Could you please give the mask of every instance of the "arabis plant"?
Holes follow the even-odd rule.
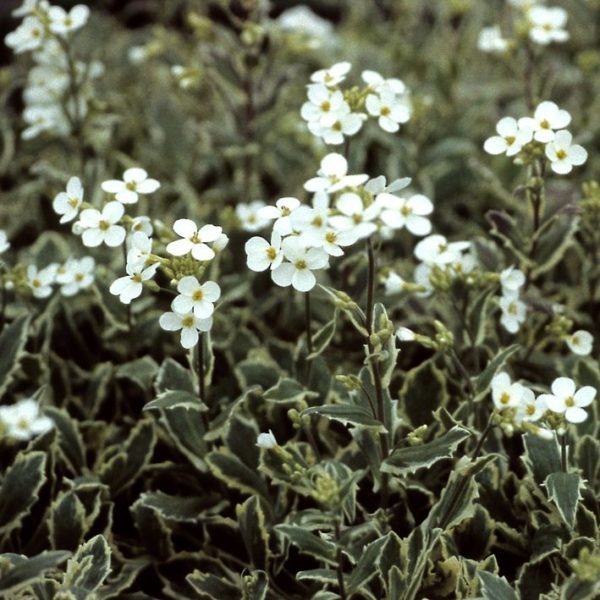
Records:
[[[6,436],[21,441],[26,441],[38,435],[45,433],[54,427],[54,421],[41,413],[38,402],[32,398],[28,398],[19,401],[13,405],[0,407],[0,437]]]
[[[144,169],[135,167],[126,170],[123,175],[123,180],[110,180],[104,181],[101,185],[102,189],[107,193],[114,194],[115,200],[124,204],[133,204],[138,202],[139,194],[149,194],[157,191],[160,187],[160,183],[156,180],[148,177],[147,173]]]
[[[539,399],[544,401],[549,409],[554,412],[559,414],[563,414],[567,422],[577,424],[586,420],[588,415],[584,408],[588,407],[594,400],[596,396],[597,390],[590,386],[585,386],[577,390],[575,383],[572,379],[565,377],[559,377],[552,382],[551,389],[552,394],[542,394]]]

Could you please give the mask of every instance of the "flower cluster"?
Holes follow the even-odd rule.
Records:
[[[531,0],[508,0],[518,11],[514,25],[517,38],[521,32],[533,43],[542,46],[546,46],[552,43],[565,43],[569,38],[569,32],[565,29],[569,14],[561,7],[548,7]],[[502,54],[517,44],[517,40],[504,37],[498,24],[481,29],[478,40],[478,49],[484,52]]]
[[[494,376],[491,385],[493,403],[498,413],[499,423],[509,435],[516,428],[532,432],[544,437],[551,437],[551,430],[563,431],[567,423],[577,424],[585,421],[588,415],[584,408],[590,405],[596,396],[597,390],[590,386],[585,386],[577,390],[575,382],[571,379],[566,377],[557,377],[551,385],[551,393],[544,393],[536,396],[533,390],[518,382],[512,382],[507,373],[501,372]]]
[[[504,117],[496,125],[497,135],[488,138],[484,143],[484,151],[494,155],[505,154],[509,156],[516,156],[520,162],[525,162],[528,156],[534,156],[537,148],[543,149],[543,153],[550,162],[551,169],[558,174],[569,174],[573,167],[586,163],[588,153],[582,146],[572,143],[573,139],[572,134],[565,129],[571,121],[571,115],[565,110],[558,107],[554,102],[544,101],[539,104],[535,110],[533,117],[523,117],[517,120],[511,117]]]
[[[38,435],[49,431],[54,425],[52,419],[42,414],[38,402],[32,398],[28,398],[18,401],[16,404],[8,406],[0,406],[0,438],[5,436],[18,440],[26,441]]]
[[[357,133],[369,116],[377,120],[380,127],[387,132],[397,132],[401,124],[409,121],[412,111],[412,104],[405,84],[399,79],[385,79],[376,71],[363,71],[362,76],[365,87],[361,89],[342,90],[340,84],[344,82],[351,68],[351,63],[343,62],[311,74],[312,83],[307,86],[307,101],[302,105],[301,114],[312,134],[322,139],[326,144],[337,145],[343,144],[346,138]]]
[[[92,93],[90,82],[104,73],[103,63],[96,61],[86,64],[72,57],[69,43],[71,35],[86,24],[90,11],[86,5],[75,5],[68,11],[59,6],[52,6],[45,0],[25,0],[21,7],[14,11],[12,15],[24,18],[20,26],[6,36],[5,43],[17,53],[32,52],[34,64],[28,75],[28,80],[23,95],[25,103],[23,118],[27,125],[21,134],[23,139],[31,139],[46,131],[50,131],[59,136],[65,136],[75,129],[80,127],[88,112]]]
[[[384,238],[391,238],[393,233],[404,228],[414,235],[421,236],[430,232],[431,226],[428,216],[433,210],[432,201],[420,194],[403,197],[394,194],[409,185],[410,178],[399,179],[386,186],[384,176],[369,180],[367,174],[349,175],[347,160],[341,154],[331,153],[323,158],[317,176],[310,179],[304,185],[305,190],[313,194],[312,205],[304,205],[297,198],[285,197],[278,200],[274,206],[257,205],[253,224],[273,222],[270,240],[254,235],[245,245],[248,268],[257,272],[269,269],[274,282],[282,287],[292,286],[299,291],[309,292],[317,282],[313,271],[328,268],[329,258],[344,255],[343,249],[379,231]]]

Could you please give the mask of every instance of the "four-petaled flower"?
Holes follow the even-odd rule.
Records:
[[[200,319],[207,319],[214,313],[214,303],[219,299],[221,292],[219,285],[211,280],[201,284],[195,276],[184,276],[178,283],[177,288],[179,295],[172,301],[172,307],[175,312],[182,314],[186,314],[191,312]]]
[[[199,261],[208,261],[215,257],[215,251],[206,244],[216,241],[221,235],[222,231],[221,227],[208,224],[203,226],[199,230],[195,222],[189,219],[179,219],[174,222],[173,228],[174,232],[183,238],[172,242],[167,245],[167,251],[174,256],[182,256],[191,252],[193,258]]]
[[[101,212],[96,209],[86,209],[82,211],[79,218],[78,225],[82,230],[82,240],[84,245],[88,247],[95,247],[99,246],[103,243],[110,247],[115,247],[121,245],[125,238],[126,232],[124,228],[118,224],[124,214],[124,207],[120,202],[112,201],[106,204]]]
[[[572,136],[570,132],[564,130],[556,132],[553,140],[546,145],[545,150],[546,156],[551,162],[550,166],[553,171],[558,174],[567,174],[572,171],[573,166],[579,166],[586,162],[588,154],[586,150],[580,145],[576,144],[572,144]]]
[[[192,311],[185,313],[169,312],[163,313],[159,319],[159,324],[161,328],[167,331],[181,331],[180,337],[180,341],[183,348],[188,349],[192,348],[198,343],[199,337],[199,332],[206,332],[211,329],[213,320],[212,317],[205,319],[197,318]]]
[[[61,192],[54,198],[53,205],[54,211],[61,216],[59,223],[66,223],[76,218],[83,201],[84,191],[79,177],[72,177],[68,180],[65,192]]]
[[[131,204],[138,203],[138,194],[149,194],[154,192],[160,188],[160,183],[156,180],[148,177],[147,173],[144,169],[135,167],[126,170],[123,175],[123,180],[108,180],[103,182],[101,186],[104,191],[115,195],[116,200],[124,204]]]
[[[551,394],[542,394],[539,399],[545,401],[548,408],[552,411],[560,414],[564,414],[566,420],[571,423],[580,423],[586,420],[587,412],[583,409],[592,403],[596,395],[596,389],[590,386],[585,386],[577,390],[573,380],[566,377],[559,377],[554,380],[551,386]]]
[[[303,292],[308,292],[316,285],[316,278],[312,271],[324,268],[328,266],[328,255],[322,248],[306,248],[296,235],[285,239],[282,244],[283,253],[288,262],[284,262],[274,269],[271,274],[273,282],[282,287],[286,287],[291,285],[297,290]]]

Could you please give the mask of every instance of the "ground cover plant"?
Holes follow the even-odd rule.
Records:
[[[600,410],[598,405],[600,316],[600,3],[593,0],[312,1],[306,4],[261,0],[192,0],[70,3],[26,0],[2,6],[5,49],[0,77],[0,541],[0,597],[15,599],[303,599],[328,600],[454,598],[580,600],[600,598]]]

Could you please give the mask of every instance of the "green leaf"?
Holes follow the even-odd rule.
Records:
[[[499,351],[488,363],[483,371],[476,377],[474,385],[476,396],[476,400],[479,400],[487,391],[495,374],[502,368],[510,356],[511,356],[521,348],[517,343]]]
[[[186,580],[197,593],[202,600],[240,600],[240,591],[238,586],[224,579],[209,573],[203,573],[195,569],[192,573],[186,576]]]
[[[600,441],[594,438],[590,435],[585,435],[578,440],[575,453],[576,462],[582,473],[583,479],[587,481],[590,488],[594,491],[596,482],[600,481]]]
[[[143,420],[133,429],[122,450],[113,456],[106,462],[101,465],[99,472],[99,479],[110,487],[113,497],[128,487],[141,475],[144,468],[149,461],[153,451],[156,440],[154,423],[150,420]]]
[[[480,571],[478,574],[482,584],[482,588],[483,598],[486,600],[518,600],[518,597],[516,593],[511,587],[505,578],[486,571]]]
[[[81,545],[73,557],[68,563],[63,585],[68,588],[82,589],[88,592],[93,592],[101,586],[111,570],[111,550],[105,538],[101,535],[96,535],[87,542]]]
[[[366,584],[374,577],[378,574],[376,564],[380,556],[381,551],[386,541],[386,538],[379,538],[370,543],[364,548],[357,564],[346,581],[346,585],[348,593],[356,593],[363,589]]]
[[[261,570],[257,570],[243,576],[243,600],[265,600],[269,589],[268,582],[268,577],[266,572]]]
[[[430,424],[433,420],[433,411],[446,404],[448,396],[446,385],[446,376],[434,365],[433,360],[427,360],[407,373],[400,391],[400,406],[402,406],[411,424],[415,427],[425,424]]]
[[[379,367],[382,387],[385,389],[389,388],[394,370],[396,369],[397,359],[399,352],[396,342],[396,337],[392,333],[382,345],[381,349],[383,358]],[[374,315],[373,326],[375,333],[379,330],[384,330],[390,325],[390,321],[387,315],[384,305],[380,303],[376,303],[374,307]]]
[[[428,443],[420,445],[407,447],[395,450],[391,454],[381,465],[381,470],[395,475],[400,476],[412,473],[421,468],[427,468],[439,461],[452,456],[459,444],[471,435],[467,429],[457,426],[448,431],[441,436]]]
[[[336,548],[335,544],[322,538],[308,530],[306,527],[287,524],[276,525],[275,530],[282,534],[292,542],[299,550],[299,551],[312,556],[318,559],[332,564],[336,564]]]
[[[115,374],[117,378],[126,379],[133,382],[145,391],[151,389],[152,382],[159,369],[158,365],[151,356],[145,356],[143,357],[120,365]]]
[[[59,447],[75,473],[81,473],[85,465],[85,452],[84,443],[76,421],[68,414],[66,410],[57,408],[49,405],[45,410],[45,414],[52,419],[56,428],[59,433]]]
[[[324,584],[333,585],[337,585],[337,572],[332,569],[313,569],[311,570],[306,570],[300,571],[296,574],[296,578],[300,581],[306,580],[315,581]]]
[[[563,520],[572,530],[574,526],[578,500],[580,499],[580,491],[583,486],[583,482],[578,474],[570,473],[556,472],[549,475],[544,482],[548,494],[548,498],[555,504]]]
[[[35,451],[26,454],[20,453],[15,461],[4,476],[0,493],[0,532],[5,536],[20,525],[21,520],[28,514],[31,507],[38,500],[38,493],[45,480],[46,453]]]
[[[467,322],[470,330],[474,338],[475,345],[479,345],[483,342],[485,335],[485,328],[493,294],[495,288],[488,288],[479,293],[470,306],[467,315]]]
[[[70,490],[65,492],[61,492],[50,507],[50,517],[48,523],[50,541],[52,548],[57,549],[76,550],[82,540],[87,528],[86,521],[86,512],[85,507],[74,491]]]
[[[266,499],[268,498],[268,494],[266,484],[257,471],[250,468],[241,461],[238,457],[224,449],[219,451],[213,451],[207,455],[206,460],[213,475],[228,485],[244,493],[253,494],[257,494]]]
[[[203,411],[207,411],[207,407],[200,402],[198,396],[189,392],[180,390],[174,391],[169,390],[161,393],[153,400],[147,403],[143,408],[143,410],[150,410],[157,409],[170,410],[176,408],[181,408],[192,409],[197,408]]]
[[[549,440],[544,439],[539,436],[529,433],[525,433],[523,437],[525,452],[522,459],[526,467],[538,485],[542,485],[543,483],[550,474],[561,471],[561,464],[560,449],[556,437]]]
[[[195,390],[191,374],[189,370],[170,358],[167,358],[162,364],[159,369],[155,383],[155,388],[158,393],[165,392],[169,390],[177,390],[189,392],[191,394],[195,394]]]
[[[141,546],[149,553],[160,561],[164,562],[174,554],[174,550],[170,535],[170,530],[164,521],[156,510],[143,505],[141,501],[137,500],[130,509],[141,542]]]
[[[271,388],[276,385],[280,375],[280,370],[277,364],[265,357],[265,361],[261,362],[256,359],[249,359],[242,361],[235,366],[234,371],[237,377],[242,390],[246,389],[254,385],[259,385],[265,390]]]
[[[25,558],[17,555],[5,554],[0,555],[0,559],[8,559],[13,563],[13,567],[11,568],[0,577],[0,592],[3,594],[14,593],[20,588],[33,582],[42,576],[45,571],[56,567],[70,556],[70,552],[64,551],[47,551],[30,558]],[[9,598],[5,594],[4,598]]]
[[[263,395],[265,399],[282,404],[294,404],[308,397],[318,397],[318,394],[307,390],[304,386],[294,379],[286,377],[281,377],[275,386],[272,387],[265,391]]]
[[[0,398],[8,387],[19,365],[19,360],[22,356],[26,341],[31,317],[28,315],[16,318],[10,325],[6,326],[0,335]]]
[[[306,359],[310,360],[322,354],[329,345],[335,333],[337,317],[337,310],[335,310],[333,318],[314,334],[312,338],[313,352],[308,355]]]
[[[268,568],[269,562],[271,555],[269,548],[269,535],[266,526],[265,514],[263,509],[257,496],[251,496],[242,504],[236,505],[236,514],[240,530],[241,536],[252,564],[255,568],[262,569]]]
[[[531,273],[531,278],[536,278],[551,269],[562,259],[566,252],[573,242],[574,235],[577,230],[578,219],[574,218],[570,215],[564,213],[555,215],[544,224],[537,233],[537,240],[535,256],[536,265]]]
[[[209,506],[209,502],[215,499],[209,495],[201,497],[184,497],[167,494],[160,491],[143,493],[136,502],[146,507],[153,509],[163,518],[167,520],[179,522],[197,522],[200,518],[202,514]]]
[[[301,412],[301,416],[315,414],[333,420],[337,421],[345,425],[353,425],[374,428],[380,431],[385,431],[383,425],[377,420],[373,416],[371,411],[361,406],[350,404],[336,404],[329,405],[310,407]]]

